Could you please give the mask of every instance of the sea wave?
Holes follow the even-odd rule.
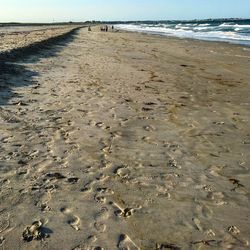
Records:
[[[234,27],[246,28],[250,28],[250,25],[238,24],[228,23],[230,24],[224,23],[218,26],[221,27],[232,27],[236,28]]]
[[[173,36],[181,38],[188,38],[204,40],[213,41],[221,41],[233,43],[242,44],[250,46],[250,22],[246,24],[239,24],[234,22],[220,23],[216,22],[206,23],[190,23],[184,22],[186,23],[177,22],[179,23],[164,23],[150,24],[146,23],[132,24],[120,24],[116,25],[116,28],[125,30],[130,31],[142,32],[147,33],[168,36]]]

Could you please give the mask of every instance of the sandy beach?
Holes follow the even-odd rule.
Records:
[[[250,48],[237,45],[172,38],[125,32],[100,32],[98,27],[90,32],[84,27],[38,52],[15,57],[0,66],[0,249],[101,250],[219,249],[249,249],[250,239],[250,125]],[[10,52],[17,44],[10,45],[1,40],[0,50]],[[39,42],[56,34],[40,30],[47,36],[39,35]],[[34,31],[30,31],[30,36],[26,41],[26,47],[33,43]],[[21,36],[19,45],[25,43],[25,36]],[[15,42],[15,36],[8,39]]]
[[[0,27],[0,35],[1,39],[0,44],[0,50],[1,54],[5,52],[9,52],[15,50],[13,49],[18,49],[30,46],[33,44],[41,42],[60,35],[64,34],[77,27],[78,26],[53,26],[49,27],[45,26],[38,27],[34,26],[21,27],[17,26],[19,27],[8,28],[10,27]]]

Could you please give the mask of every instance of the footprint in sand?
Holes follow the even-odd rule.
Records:
[[[25,228],[22,234],[22,237],[24,241],[29,242],[33,240],[43,240],[46,238],[50,237],[50,233],[52,233],[52,231],[44,228],[43,226],[46,222],[43,220],[37,220],[39,221],[35,221],[30,225]]]
[[[116,168],[113,172],[114,174],[121,178],[125,178],[129,177],[130,173],[130,171],[127,166],[120,166]]]
[[[10,227],[10,223],[9,216],[8,214],[3,214],[1,215],[0,216],[0,233],[4,232],[5,231]]]
[[[67,182],[71,183],[69,184],[74,184],[78,182],[79,180],[79,178],[75,177],[69,177],[68,179],[67,177]]]
[[[46,176],[47,177],[51,179],[58,179],[56,180],[61,179],[67,178],[65,176],[58,172],[53,172],[55,173],[47,173]]]
[[[0,246],[3,246],[4,242],[5,242],[5,238],[1,236],[0,239]]]
[[[211,166],[207,169],[211,175],[215,176],[216,177],[217,177],[221,176],[221,173],[225,167],[226,166],[211,165],[213,166]]]
[[[60,210],[62,213],[66,215],[66,220],[69,225],[74,229],[77,231],[81,230],[80,229],[79,224],[80,226],[80,219],[79,217],[72,214],[70,209],[69,209],[66,207],[62,207]]]
[[[119,237],[119,238],[117,246],[119,250],[139,250],[140,248],[131,240],[129,236],[125,234],[121,234]]]
[[[106,199],[106,197],[96,194],[94,197],[94,200],[99,203],[105,203]]]
[[[94,227],[98,232],[102,233],[106,231],[106,225],[104,223],[100,222],[96,222],[94,223]]]
[[[207,198],[212,201],[215,205],[221,206],[222,205],[226,205],[227,203],[228,202],[224,201],[224,194],[221,192],[208,192]]]
[[[104,128],[104,126],[105,126],[103,122],[97,122],[96,121],[95,126],[99,128]]]
[[[104,187],[99,187],[95,189],[97,190],[96,191],[101,194],[110,195],[114,194],[114,191],[111,189]]]
[[[40,209],[42,212],[47,212],[51,211],[51,209],[46,203],[42,203],[44,204],[41,204]]]
[[[85,195],[89,194],[92,190],[92,188],[87,186],[85,187],[84,185],[84,187],[80,189],[80,193],[81,192]]]
[[[170,200],[171,199],[171,195],[168,191],[168,187],[167,189],[166,187],[157,185],[156,188],[157,192],[156,196],[161,197],[162,197],[166,198]]]
[[[174,168],[181,169],[181,167],[177,162],[175,159],[169,159],[168,164],[169,167]]]
[[[109,215],[108,208],[106,207],[102,207],[100,211],[94,216],[96,221],[97,220],[100,221],[98,220],[103,220],[108,219]]]
[[[110,177],[102,173],[101,173],[97,175],[99,176],[96,177],[96,180],[100,181],[104,181],[108,178]]]
[[[87,236],[87,238],[83,240],[83,242],[79,245],[71,249],[74,250],[84,250],[88,249],[89,250],[95,249],[97,248],[92,246],[95,241],[96,243],[97,237],[94,235],[91,235]]]
[[[143,127],[143,129],[149,132],[154,131],[157,129],[153,126],[151,125],[147,125]]]
[[[196,217],[192,219],[196,229],[199,231],[203,232],[203,228],[201,224],[201,221]]]
[[[161,244],[156,244],[156,246],[155,250],[159,250],[170,249],[176,250],[180,250],[183,249],[174,244],[170,243],[163,243]]]
[[[83,186],[80,190],[82,193],[87,194],[91,192],[92,190],[92,186],[94,181],[92,180],[87,180],[89,181],[85,182]]]
[[[131,216],[135,213],[136,210],[132,208],[125,208],[124,210],[118,209],[119,210],[115,211],[115,215],[118,215],[116,216],[127,218]]]
[[[95,228],[97,232],[102,233],[106,231],[106,224],[103,222],[108,219],[109,215],[108,208],[104,207],[103,208],[102,206],[101,211],[100,211],[94,216],[95,218],[94,228]]]
[[[139,206],[136,208],[130,208],[128,207],[123,209],[123,208],[116,203],[112,202],[110,202],[110,205],[114,205],[112,206],[116,209],[114,213],[114,214],[119,217],[128,218],[131,216],[137,211],[143,207]]]
[[[200,204],[196,206],[196,211],[198,215],[203,217],[209,219],[212,217],[212,210],[210,210],[207,206],[203,204]]]
[[[232,226],[228,227],[228,232],[231,234],[235,235],[240,233],[240,230],[235,226]]]

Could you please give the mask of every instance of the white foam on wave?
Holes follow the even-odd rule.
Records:
[[[199,27],[194,27],[194,30],[208,30],[210,28],[207,26],[203,26]]]
[[[213,41],[222,41],[235,43],[249,45],[250,47],[250,38],[249,34],[244,35],[244,34],[237,33],[234,29],[231,31],[216,30],[217,26],[211,27],[213,26],[207,27],[209,26],[187,28],[184,24],[179,24],[172,26],[173,28],[165,26],[164,27],[156,26],[139,25],[131,24],[126,25],[122,24],[116,26],[117,28],[130,31],[142,32],[146,33],[162,35],[169,36],[173,36],[181,38],[188,38],[204,40]]]
[[[235,28],[250,28],[250,25],[239,24],[229,23],[224,23],[218,26],[220,27]]]
[[[211,25],[207,23],[206,23],[204,24],[200,24],[197,26],[206,27]]]

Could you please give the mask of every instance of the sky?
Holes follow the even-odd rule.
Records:
[[[118,20],[122,21],[137,20],[182,20],[195,19],[218,18],[250,18],[250,0],[0,0],[0,22],[51,22],[74,21],[101,20],[111,21]]]

